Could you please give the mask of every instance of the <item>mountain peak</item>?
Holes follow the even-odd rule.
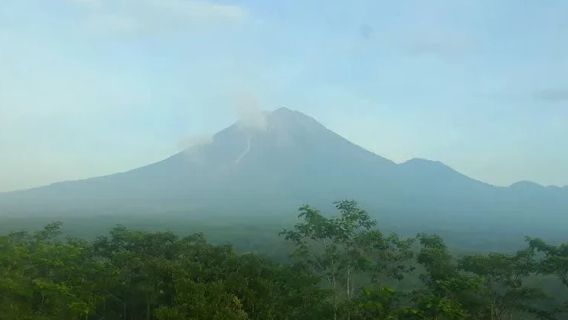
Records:
[[[298,130],[301,128],[324,128],[318,121],[311,117],[301,112],[284,107],[282,107],[270,112],[267,116],[267,122],[274,127],[279,127],[283,129],[290,130]]]
[[[286,107],[279,107],[271,112],[272,114],[276,114],[293,113],[297,113],[297,111],[290,109]]]
[[[301,112],[285,107],[281,107],[277,109],[276,109],[268,114],[269,119],[270,118],[278,118],[299,119],[310,119],[313,121],[317,122],[316,120],[305,114]]]

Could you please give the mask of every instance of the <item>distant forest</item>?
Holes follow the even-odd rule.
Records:
[[[290,245],[289,259],[282,261],[268,258],[261,254],[241,252],[228,245],[215,245],[208,243],[202,233],[181,237],[171,232],[134,231],[120,225],[93,240],[63,236],[61,222],[52,223],[35,232],[15,232],[0,236],[0,320],[59,320],[74,319],[97,320],[180,320],[184,319],[209,320],[281,319],[286,320],[357,320],[361,319],[394,320],[455,320],[568,319],[568,244],[549,243],[535,238],[527,238],[525,247],[515,252],[459,254],[450,251],[440,236],[422,233],[410,238],[381,232],[372,218],[353,201],[336,202],[337,214],[331,217],[310,206],[300,207],[297,224],[279,233]]]

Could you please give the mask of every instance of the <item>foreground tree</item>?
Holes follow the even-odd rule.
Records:
[[[498,253],[492,253],[485,255],[475,255],[462,258],[460,262],[460,267],[465,271],[477,275],[482,281],[481,292],[484,298],[484,306],[483,311],[484,317],[493,320],[502,320],[520,316],[523,314],[538,314],[542,316],[546,315],[545,311],[539,309],[537,305],[541,304],[547,298],[541,290],[529,287],[525,283],[527,278],[535,274],[537,265],[534,259],[534,256],[530,250],[522,250],[513,255],[502,254]]]
[[[479,310],[479,306],[478,295],[479,279],[462,274],[459,270],[457,264],[442,239],[435,235],[419,234],[418,239],[421,247],[417,257],[417,261],[424,270],[420,277],[425,286],[423,290],[415,290],[413,293],[413,302],[415,303],[419,319],[446,320],[455,320],[468,319]]]
[[[551,275],[557,278],[564,287],[564,288],[568,290],[568,243],[564,243],[557,245],[553,245],[546,242],[541,239],[535,238],[526,238],[529,244],[529,248],[533,253],[537,255],[538,264],[537,266],[537,272],[542,275]],[[568,318],[568,298],[562,297],[563,300],[561,305],[554,307],[554,312],[559,317]]]
[[[329,218],[322,215],[318,210],[308,206],[301,207],[299,217],[302,221],[294,226],[293,230],[284,230],[281,234],[288,240],[293,242],[295,246],[293,257],[297,263],[309,269],[315,275],[325,280],[326,286],[332,293],[331,303],[333,310],[333,319],[343,318],[350,319],[354,296],[362,286],[356,279],[362,279],[379,280],[383,274],[400,278],[408,269],[405,263],[411,256],[410,246],[411,242],[401,240],[395,235],[386,237],[379,231],[374,229],[376,222],[370,218],[366,211],[360,209],[355,201],[342,201],[335,203],[339,216]]]
[[[544,256],[541,260],[539,266],[540,273],[555,275],[562,283],[568,289],[568,243],[564,243],[559,245],[555,245],[549,244],[542,240],[537,238],[528,238],[529,248],[536,252],[544,254]]]

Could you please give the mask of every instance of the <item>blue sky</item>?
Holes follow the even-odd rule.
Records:
[[[268,110],[283,106],[305,112],[348,139],[376,153],[398,162],[417,157],[439,160],[472,177],[502,186],[521,180],[560,185],[568,185],[568,2],[559,0],[441,1],[226,1],[168,0],[1,0],[0,5],[0,192],[65,180],[82,178],[122,171],[161,159],[226,127],[239,117],[239,105]]]

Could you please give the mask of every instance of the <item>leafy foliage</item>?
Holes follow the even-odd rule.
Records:
[[[90,241],[62,237],[61,223],[52,223],[36,233],[21,232],[0,236],[0,318],[8,320],[127,319],[176,320],[180,319],[279,320],[329,319],[440,320],[566,319],[566,311],[562,304],[528,283],[540,277],[553,277],[568,287],[568,244],[552,245],[538,239],[528,239],[528,247],[513,254],[489,253],[457,257],[451,254],[440,236],[420,234],[415,238],[404,239],[395,234],[386,235],[376,228],[377,223],[353,201],[336,202],[337,216],[328,216],[309,206],[300,207],[299,222],[291,229],[282,231],[281,235],[293,245],[290,263],[278,263],[253,253],[240,254],[227,245],[212,245],[200,234],[181,237],[169,232],[140,232],[117,226],[109,234]],[[412,288],[403,290],[400,282],[409,279],[415,282]]]

